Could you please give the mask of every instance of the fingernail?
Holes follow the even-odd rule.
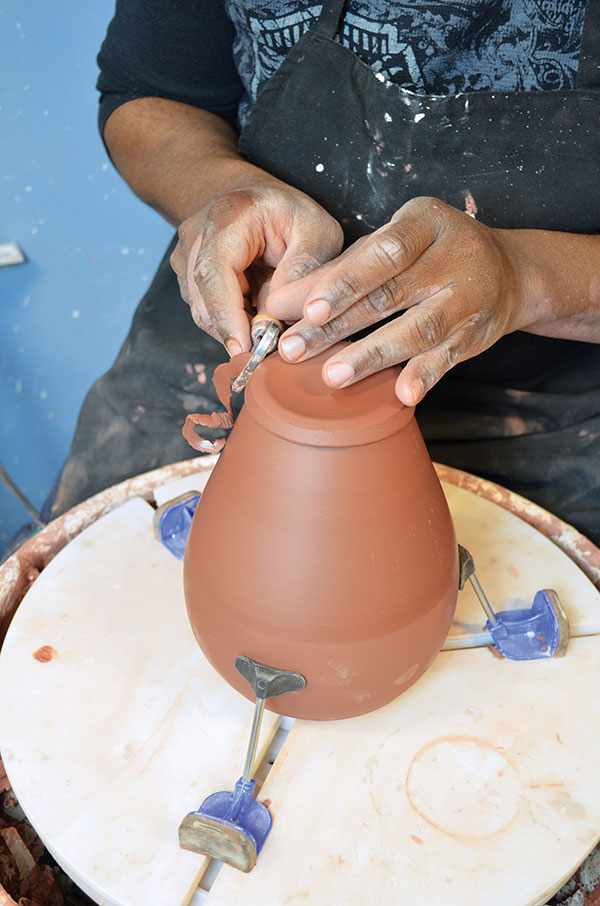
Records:
[[[340,387],[346,384],[354,375],[354,369],[349,363],[337,362],[327,366],[327,375],[330,383],[337,387]]]
[[[313,324],[317,326],[321,326],[327,322],[331,316],[332,312],[331,306],[325,299],[316,299],[306,304],[304,312],[305,318]]]
[[[226,349],[231,358],[242,353],[242,348],[239,342],[233,339],[229,339],[226,344]]]
[[[287,359],[293,362],[301,358],[306,353],[306,342],[298,335],[291,335],[281,340],[280,345],[281,351],[285,357]]]

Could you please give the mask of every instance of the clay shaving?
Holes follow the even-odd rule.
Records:
[[[195,426],[200,426],[212,429],[229,429],[233,428],[234,418],[231,403],[231,382],[237,378],[247,363],[250,357],[250,353],[244,353],[233,357],[230,361],[217,366],[213,378],[213,383],[219,400],[225,408],[225,412],[217,411],[209,414],[205,413],[188,414],[182,430],[183,436],[195,450],[205,453],[215,454],[220,452],[225,445],[227,439],[222,438],[212,441],[202,437],[196,433]]]

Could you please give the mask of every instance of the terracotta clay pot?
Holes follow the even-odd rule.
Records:
[[[190,531],[184,563],[185,597],[193,631],[206,657],[230,684],[250,699],[250,688],[233,667],[239,653],[278,668],[300,671],[307,679],[306,689],[269,700],[266,706],[279,713],[310,719],[346,718],[371,711],[393,700],[420,677],[434,659],[444,641],[453,616],[458,592],[457,544],[448,507],[414,417],[414,410],[403,406],[393,394],[397,369],[388,369],[344,390],[333,391],[323,383],[320,369],[332,350],[303,364],[289,365],[274,353],[257,369],[246,389],[246,401],[197,508]]]

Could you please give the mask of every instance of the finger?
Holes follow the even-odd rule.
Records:
[[[316,326],[304,319],[297,323],[280,338],[280,351],[283,357],[294,362],[313,356],[325,350],[337,342],[402,310],[422,303],[434,297],[444,289],[445,274],[439,274],[434,255],[427,250],[409,270],[395,278],[393,288],[388,284],[379,287],[333,319],[320,326]]]
[[[271,283],[271,290],[266,302],[266,311],[271,315],[279,320],[293,322],[299,321],[302,317],[307,294],[311,292],[312,288],[319,283],[321,269],[317,264],[315,269],[307,276],[286,284],[275,290]]]
[[[338,259],[335,267],[329,270],[322,281],[312,288],[304,308],[305,319],[317,325],[325,323],[361,299],[383,286],[391,287],[390,300],[394,297],[394,282],[398,276],[414,263],[438,237],[443,223],[443,206],[441,202],[433,204],[431,199],[416,198],[406,203],[389,223],[372,233],[367,240],[354,246]]]
[[[253,254],[242,236],[238,238],[230,235],[228,230],[224,230],[213,239],[206,241],[202,233],[197,237],[192,246],[186,265],[186,284],[189,295],[192,316],[197,324],[205,329],[209,326],[209,332],[223,343],[231,356],[250,350],[251,346],[249,320],[245,310],[245,301],[241,283],[246,283],[243,273],[249,263],[245,260]]]
[[[456,364],[470,357],[469,350],[472,344],[471,329],[466,326],[458,329],[436,347],[412,358],[403,369],[396,382],[395,391],[398,398],[407,406],[415,406],[421,401],[429,390]]]
[[[339,224],[330,217],[325,223],[315,218],[303,221],[300,229],[298,223],[299,218],[295,218],[293,231],[289,239],[286,250],[276,268],[271,282],[269,298],[266,304],[268,313],[282,320],[298,320],[302,315],[307,288],[317,283],[317,279],[314,275],[322,266],[338,255],[343,243],[343,232]],[[302,283],[298,290],[295,285]]]
[[[268,313],[284,321],[297,321],[302,318],[307,299],[311,298],[315,289],[332,270],[348,254],[349,250],[338,256],[341,241],[338,250],[328,257],[322,256],[324,260],[320,262],[313,268],[307,267],[304,275],[299,268],[297,274],[293,281],[282,285],[274,283],[267,301],[267,309]],[[362,237],[353,244],[352,249],[356,248],[370,237]]]
[[[430,350],[448,343],[450,338],[458,331],[465,331],[474,343],[481,335],[481,323],[484,318],[478,311],[473,315],[463,293],[459,294],[450,286],[439,293],[357,342],[338,352],[324,364],[323,373],[324,381],[334,387],[346,386],[387,367],[404,362]],[[453,349],[451,341],[448,348]]]
[[[245,275],[247,279],[247,288],[242,287],[242,291],[247,297],[250,302],[250,310],[252,315],[265,312],[266,299],[270,290],[270,285],[274,269],[254,262]]]
[[[187,256],[185,252],[182,240],[180,239],[170,257],[170,265],[176,274],[182,299],[189,305],[191,305],[191,295],[187,283]]]
[[[266,301],[270,292],[271,278],[268,278],[260,287],[256,296],[256,313],[264,313],[266,309]]]

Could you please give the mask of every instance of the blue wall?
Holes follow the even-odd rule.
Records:
[[[95,57],[113,10],[113,2],[82,3],[0,0],[0,241],[17,240],[29,258],[26,264],[0,268],[0,459],[11,476],[38,508],[42,504],[67,454],[78,411],[88,386],[111,364],[126,333],[133,309],[148,283],[173,230],[135,198],[110,164],[96,129]],[[0,483],[0,554],[29,514]]]

